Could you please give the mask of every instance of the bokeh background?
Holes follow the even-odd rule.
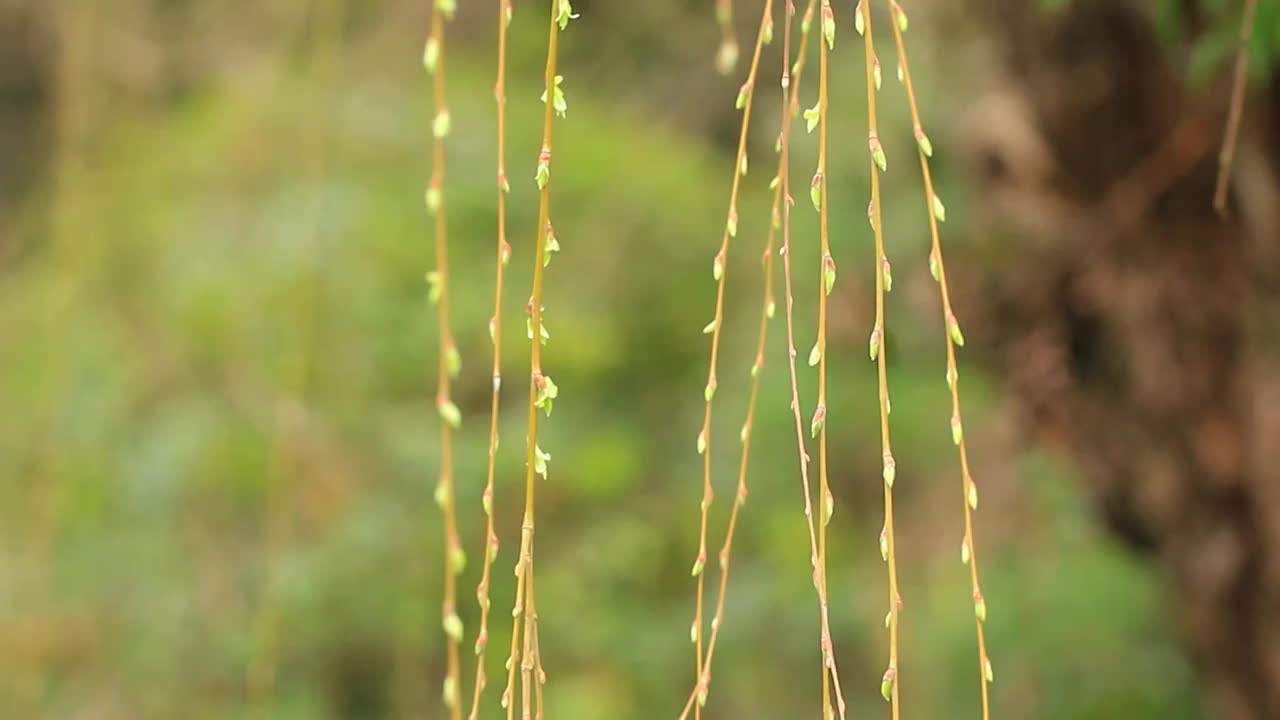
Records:
[[[423,276],[433,264],[431,226],[421,202],[430,162],[430,90],[421,64],[428,0],[5,0],[0,6],[0,717],[11,718],[440,718],[444,651],[440,626],[441,518],[432,497],[440,448],[433,398],[437,329]],[[1078,241],[1077,261],[1097,228],[1062,221],[1076,206],[1026,200],[1026,184],[1095,199],[1158,143],[1135,131],[1204,116],[1163,174],[1211,178],[1240,8],[1231,2],[960,4],[913,2],[909,48],[948,222],[942,227],[969,345],[960,356],[966,430],[983,494],[975,531],[987,605],[995,716],[1006,718],[1206,718],[1202,649],[1178,629],[1179,575],[1163,553],[1123,532],[1094,479],[1124,465],[1084,448],[1083,433],[1108,433],[1107,418],[1062,409],[1047,426],[1027,387],[1075,392],[1008,336],[1041,328],[1017,308],[1067,306],[1011,295],[992,275],[1043,285],[1025,254]],[[555,458],[539,496],[538,589],[549,718],[675,718],[693,684],[690,623],[702,471],[696,449],[715,289],[710,270],[727,206],[739,116],[733,107],[761,2],[740,0],[735,18],[745,58],[729,77],[714,70],[718,35],[711,1],[575,2],[582,15],[561,38],[569,116],[557,125],[553,217],[563,250],[547,272],[548,369],[562,389],[541,443]],[[928,234],[906,103],[885,41],[881,131],[889,156],[884,219],[897,282],[888,309],[903,607],[902,698],[912,718],[979,717],[979,684],[967,570],[960,562],[961,494],[944,373],[943,326],[927,264]],[[829,422],[836,501],[830,567],[833,630],[851,718],[888,714],[878,688],[887,650],[875,374],[865,355],[873,302],[862,64],[850,3],[840,2],[831,78],[831,227],[840,280],[832,299]],[[744,511],[706,718],[793,718],[819,712],[817,632],[779,311],[770,333]],[[459,524],[471,561],[458,592],[469,648],[474,636],[488,420],[494,202],[496,2],[461,2],[446,50],[453,131],[448,144],[452,317],[464,364],[455,392],[464,420],[457,441]],[[490,685],[481,717],[497,717],[522,495],[526,342],[521,317],[531,280],[545,3],[516,2],[509,57],[510,263],[496,510],[502,547],[495,568]],[[730,250],[726,323],[714,424],[711,547],[718,550],[732,495],[763,281],[760,270],[779,113],[780,27],[763,60],[737,239]],[[797,341],[802,357],[816,333],[817,218],[799,190],[794,218]],[[1053,87],[1034,84],[1035,46],[1121,49],[1119,70],[1061,76]],[[1263,190],[1266,120],[1247,121],[1242,164],[1255,209],[1274,222],[1276,196]],[[1151,117],[1107,108],[1109,80],[1145,104],[1151,76],[1136,56],[1157,61],[1160,81],[1196,102],[1149,104]],[[1278,11],[1262,2],[1250,85],[1266,113]],[[1061,152],[1070,123],[1046,128],[1045,97],[1092,121],[1095,143]],[[816,137],[796,132],[792,180],[802,190],[815,165]],[[1044,164],[1097,153],[1094,179]],[[1128,29],[1080,32],[1108,12],[1128,13]],[[812,412],[816,374],[800,363],[803,415]],[[1150,197],[1125,195],[1117,207],[1148,218]],[[814,104],[815,60],[800,104]],[[1116,427],[1140,422],[1116,407]],[[1105,391],[1119,407],[1140,399]],[[464,652],[467,698],[474,660]]]

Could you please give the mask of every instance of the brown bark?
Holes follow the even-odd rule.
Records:
[[[1039,438],[1059,444],[1075,459],[1105,521],[1122,539],[1149,554],[1166,574],[1177,624],[1204,684],[1207,705],[1217,718],[1280,718],[1280,418],[1275,339],[1280,232],[1276,223],[1280,82],[1251,97],[1233,183],[1233,217],[1225,222],[1214,213],[1212,197],[1229,82],[1196,89],[1186,84],[1175,54],[1159,44],[1142,4],[1108,0],[1082,0],[1057,13],[1040,12],[1034,4],[977,0],[971,5],[996,34],[1008,83],[975,105],[970,146],[984,212],[995,235],[1018,239],[989,244],[980,263],[972,262],[968,305],[989,315],[975,326],[989,328],[993,359]],[[1187,12],[1189,35],[1197,31],[1197,13]]]

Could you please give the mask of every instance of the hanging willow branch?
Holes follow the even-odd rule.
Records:
[[[505,82],[507,31],[512,17],[511,0],[498,0],[498,44],[497,77],[494,90],[497,112],[497,226],[494,312],[488,328],[493,345],[492,390],[487,479],[482,496],[482,508],[487,518],[482,557],[483,564],[482,577],[476,591],[480,612],[480,626],[475,645],[476,669],[471,710],[468,716],[469,720],[477,720],[481,695],[487,683],[485,664],[485,651],[488,641],[488,621],[491,604],[490,583],[492,565],[496,557],[499,544],[494,525],[494,486],[498,440],[498,430],[501,378],[501,331],[504,270],[510,258],[511,248],[506,239],[505,200],[510,188],[505,171]]]
[[[565,116],[568,106],[562,86],[563,78],[556,73],[559,33],[575,16],[570,0],[551,0],[543,100],[545,106],[542,142],[534,176],[539,192],[539,210],[533,268],[532,294],[527,309],[529,316],[528,329],[531,351],[531,377],[529,390],[525,504],[519,555],[515,568],[517,587],[514,606],[511,654],[507,662],[508,680],[500,702],[511,720],[514,712],[513,692],[517,666],[521,672],[521,695],[522,717],[542,718],[542,686],[545,682],[539,650],[534,579],[535,490],[537,477],[547,478],[551,456],[538,446],[538,411],[542,409],[549,417],[559,389],[550,376],[543,372],[540,351],[550,337],[544,326],[543,293],[544,271],[560,248],[550,218],[552,166],[552,134],[555,116]],[[520,648],[522,618],[524,646]]]
[[[441,419],[441,457],[436,499],[444,514],[444,592],[442,622],[447,639],[447,668],[443,691],[443,700],[453,720],[460,720],[460,646],[463,636],[463,625],[456,608],[456,581],[465,566],[465,556],[457,532],[453,464],[452,432],[460,426],[462,415],[450,396],[450,381],[460,370],[461,363],[449,323],[449,279],[447,225],[444,199],[445,163],[445,141],[451,125],[445,92],[444,24],[456,11],[456,0],[435,0],[431,16],[430,34],[425,46],[423,58],[425,68],[433,77],[433,96],[435,112],[432,124],[433,144],[433,171],[425,196],[426,207],[434,217],[436,268],[426,276],[430,285],[430,299],[437,304],[439,330],[438,386],[436,403]]]
[[[835,691],[837,708],[843,720],[846,708],[838,675],[829,622],[829,607],[825,577],[820,571],[819,548],[812,515],[812,492],[808,476],[809,456],[805,447],[801,410],[798,393],[794,331],[794,298],[792,283],[790,233],[790,209],[794,203],[789,190],[789,167],[791,107],[789,103],[790,69],[784,62],[781,84],[783,92],[782,129],[779,143],[781,156],[782,218],[784,271],[789,368],[791,389],[791,409],[794,417],[807,528],[810,547],[810,560],[814,584],[819,603],[821,630],[820,643],[824,678],[829,671]],[[786,25],[784,33],[784,56],[789,58],[791,18],[794,14],[794,5],[788,0]],[[834,42],[834,20],[829,13],[824,11],[823,32],[829,46]],[[812,2],[802,22],[802,33],[807,35],[812,25]],[[810,364],[815,364],[819,361],[814,358]]]

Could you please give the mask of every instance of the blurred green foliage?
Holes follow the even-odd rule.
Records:
[[[0,273],[0,543],[0,603],[10,624],[0,636],[0,705],[11,718],[441,717],[440,528],[432,494],[438,447],[432,396],[435,331],[422,276],[431,266],[430,228],[420,202],[428,165],[430,108],[412,27],[373,40],[319,43],[310,60],[260,58],[174,102],[97,116],[97,131],[81,146],[64,148],[53,175],[13,222],[21,250]],[[581,82],[594,48],[610,36],[586,15],[566,37],[565,86],[573,106],[558,132],[553,216],[563,249],[547,276],[548,366],[563,392],[541,442],[555,457],[539,498],[538,583],[550,718],[674,716],[693,684],[693,652],[687,640],[701,478],[695,444],[707,358],[701,328],[712,312],[711,260],[723,221],[733,157],[721,145],[665,121],[658,104],[636,104],[622,87]],[[995,443],[1000,397],[978,370],[962,360],[961,375],[984,497],[977,519],[998,718],[1199,718],[1190,670],[1177,652],[1154,573],[1100,537],[1068,472],[1055,458]],[[901,94],[891,81],[884,90],[890,167],[885,210],[899,283],[889,317],[905,610],[902,685],[907,712],[918,717],[975,717],[979,697],[972,610],[959,553],[961,491],[947,425],[941,322],[925,263],[927,230]],[[858,56],[837,51],[833,73],[833,149],[833,244],[840,267],[831,337],[834,516],[830,582],[834,631],[852,717],[885,711],[877,689],[885,652],[874,372],[866,360],[871,248],[866,219]],[[807,557],[779,313],[772,325],[750,479],[707,718],[782,718],[817,712],[817,623]],[[455,324],[465,365],[456,395],[465,417],[457,448],[461,530],[473,560],[478,557],[488,409],[494,176],[489,23],[463,24],[448,54],[452,118],[449,183]],[[486,717],[497,717],[522,487],[523,383],[529,369],[523,323],[534,218],[541,20],[521,6],[512,30],[510,264],[497,514],[503,546],[496,565]],[[777,99],[761,92],[739,234],[730,254],[728,313],[712,442],[717,501],[710,536],[718,551],[734,477],[756,323]],[[818,275],[814,216],[802,202],[795,214],[798,346],[811,343]],[[960,242],[965,193],[938,132],[940,187],[952,212],[945,239]],[[476,621],[474,560],[459,590],[469,649]],[[812,139],[798,134],[793,179],[803,183],[813,162]],[[738,82],[724,78],[705,102],[732,105]],[[931,98],[938,68],[918,67],[922,97]],[[812,403],[813,371],[802,369],[801,398]],[[471,657],[466,653],[464,696],[470,698]]]

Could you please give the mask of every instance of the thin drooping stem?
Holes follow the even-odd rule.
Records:
[[[456,521],[456,499],[454,487],[452,433],[460,424],[460,412],[451,399],[450,381],[461,367],[449,320],[449,273],[446,210],[444,200],[445,164],[445,141],[450,129],[450,119],[445,92],[444,25],[446,18],[452,15],[454,7],[451,2],[436,0],[432,9],[430,33],[424,52],[424,65],[433,78],[433,171],[426,194],[426,205],[434,220],[436,267],[428,276],[431,287],[431,296],[438,308],[439,345],[436,405],[442,420],[439,479],[435,497],[444,514],[444,594],[441,620],[447,637],[447,666],[443,697],[452,720],[461,719],[460,677],[460,645],[463,635],[463,627],[456,608],[456,582],[465,565],[465,556],[459,538]]]
[[[565,114],[567,107],[560,85],[562,80],[556,73],[559,32],[574,16],[570,0],[550,0],[548,43],[544,80],[544,122],[541,147],[535,173],[535,180],[539,189],[539,208],[533,268],[532,294],[527,308],[529,316],[528,334],[531,348],[527,438],[525,500],[519,555],[515,567],[517,586],[513,615],[511,654],[507,662],[508,673],[507,686],[500,700],[510,720],[514,713],[513,691],[517,666],[521,669],[522,686],[521,691],[522,717],[532,717],[531,676],[536,668],[539,687],[544,681],[536,633],[537,617],[533,578],[536,480],[538,476],[547,477],[550,456],[538,446],[538,410],[543,409],[549,415],[559,390],[551,378],[542,371],[541,350],[548,337],[543,325],[543,287],[544,271],[551,259],[549,253],[559,249],[550,220],[552,137],[555,114]],[[536,701],[541,712],[541,687],[536,691]],[[520,647],[521,631],[524,636],[523,659]]]
[[[501,339],[504,271],[512,250],[506,239],[505,201],[509,186],[505,171],[505,80],[507,33],[512,11],[511,0],[498,0],[498,46],[497,75],[494,91],[497,108],[497,225],[494,310],[489,329],[493,345],[492,389],[487,478],[482,497],[482,507],[486,517],[486,528],[482,550],[482,577],[477,589],[477,599],[480,610],[480,624],[475,646],[476,668],[471,709],[468,716],[469,720],[477,720],[481,695],[487,683],[485,664],[485,651],[488,641],[488,621],[491,604],[490,593],[491,567],[497,554],[499,542],[495,529],[494,506],[494,493],[501,382]]]
[[[709,511],[714,495],[711,479],[711,432],[713,401],[717,386],[718,355],[724,316],[724,299],[727,276],[727,265],[730,240],[737,234],[738,218],[737,205],[741,180],[747,165],[747,146],[757,73],[762,49],[771,26],[772,0],[765,0],[763,11],[747,78],[739,92],[736,104],[743,112],[739,141],[734,163],[727,221],[722,232],[721,242],[713,261],[713,276],[717,284],[715,316],[706,329],[712,334],[708,376],[704,391],[704,416],[702,426],[697,437],[697,449],[703,460],[703,487],[700,508],[700,528],[698,553],[690,572],[696,579],[695,611],[691,635],[695,648],[695,683],[702,676],[704,643],[703,626],[705,567],[707,555],[707,532]],[[695,708],[695,718],[701,718],[702,701]]]
[[[780,225],[780,207],[782,192],[780,181],[775,181],[770,224],[762,257],[764,285],[755,359],[751,371],[752,380],[745,420],[741,432],[741,449],[737,489],[719,559],[720,573],[715,615],[712,620],[706,653],[698,679],[681,713],[680,720],[685,720],[696,703],[705,701],[710,685],[712,664],[720,630],[723,626],[725,605],[733,542],[739,515],[748,495],[747,479],[753,428],[769,322],[775,311],[773,288],[773,249],[777,230]],[[808,37],[805,33],[800,43],[789,104],[796,106]],[[810,10],[815,0],[810,0]]]
[[[716,0],[716,14],[717,22],[720,28],[721,37],[716,56],[716,64],[718,71],[722,74],[727,75],[732,72],[737,63],[739,52],[733,21],[733,0]]]
[[[953,439],[958,448],[961,473],[964,534],[961,549],[961,561],[969,566],[972,595],[975,605],[975,620],[978,651],[983,720],[988,720],[990,714],[988,685],[991,681],[991,665],[987,654],[984,630],[986,607],[979,584],[978,562],[972,524],[972,514],[977,505],[977,489],[971,475],[962,425],[955,346],[963,344],[963,336],[951,304],[938,225],[945,217],[945,210],[934,189],[929,162],[933,147],[922,126],[914,91],[903,34],[908,25],[907,16],[896,0],[887,0],[891,12],[901,78],[905,88],[915,134],[923,181],[926,209],[929,222],[931,241],[930,269],[939,284],[946,348],[946,377],[951,395],[952,407],[951,424]]]
[[[821,632],[820,647],[824,665],[830,673],[835,692],[837,709],[842,720],[845,716],[845,703],[842,695],[830,630],[826,582],[819,570],[819,555],[812,510],[812,492],[808,475],[809,456],[805,447],[801,410],[798,393],[794,323],[790,238],[790,209],[794,203],[789,191],[789,158],[792,109],[788,101],[790,82],[790,67],[784,63],[781,82],[783,97],[780,144],[781,164],[783,257],[788,349],[788,361],[791,391],[791,408],[794,418],[804,502],[804,510],[809,540],[812,577],[819,603]],[[790,58],[790,41],[791,19],[795,12],[793,3],[788,0],[784,33],[784,57]],[[811,2],[802,24],[802,32],[807,33],[811,26],[813,6]]]
[[[826,176],[828,100],[828,53],[832,48],[834,36],[834,21],[833,12],[828,0],[822,0],[822,23],[827,42],[819,42],[819,90],[818,109],[819,139],[818,166],[811,184],[811,196],[819,212],[821,256],[819,272],[819,312],[817,338],[815,348],[818,358],[818,398],[811,426],[811,434],[817,434],[819,446],[819,493],[822,518],[818,526],[818,573],[820,586],[827,587],[827,543],[826,528],[834,511],[834,499],[829,487],[827,457],[826,353],[827,299],[835,281],[835,263],[830,251],[828,235],[828,209]],[[823,699],[822,718],[829,718],[831,709],[830,676],[824,665],[821,675]]]
[[[888,592],[889,660],[881,685],[882,694],[890,701],[894,720],[900,716],[899,697],[898,638],[901,600],[898,588],[892,490],[896,473],[896,464],[892,453],[889,422],[890,404],[887,376],[887,339],[885,331],[885,296],[890,275],[884,244],[880,188],[880,173],[886,169],[886,159],[878,134],[876,95],[878,91],[880,72],[874,46],[870,2],[860,0],[857,11],[862,16],[857,28],[863,31],[868,118],[868,140],[871,187],[870,219],[874,229],[875,249],[875,280],[876,290],[875,321],[870,340],[870,355],[877,364],[880,432],[882,444],[883,490],[885,517],[881,540],[882,554],[888,566],[889,588]]]
[[[1231,168],[1233,163],[1245,101],[1249,58],[1248,45],[1252,34],[1257,2],[1253,0],[1244,0],[1238,50],[1235,63],[1232,93],[1223,144],[1219,158],[1219,172],[1217,177],[1214,198],[1214,208],[1221,214],[1226,214]]]

